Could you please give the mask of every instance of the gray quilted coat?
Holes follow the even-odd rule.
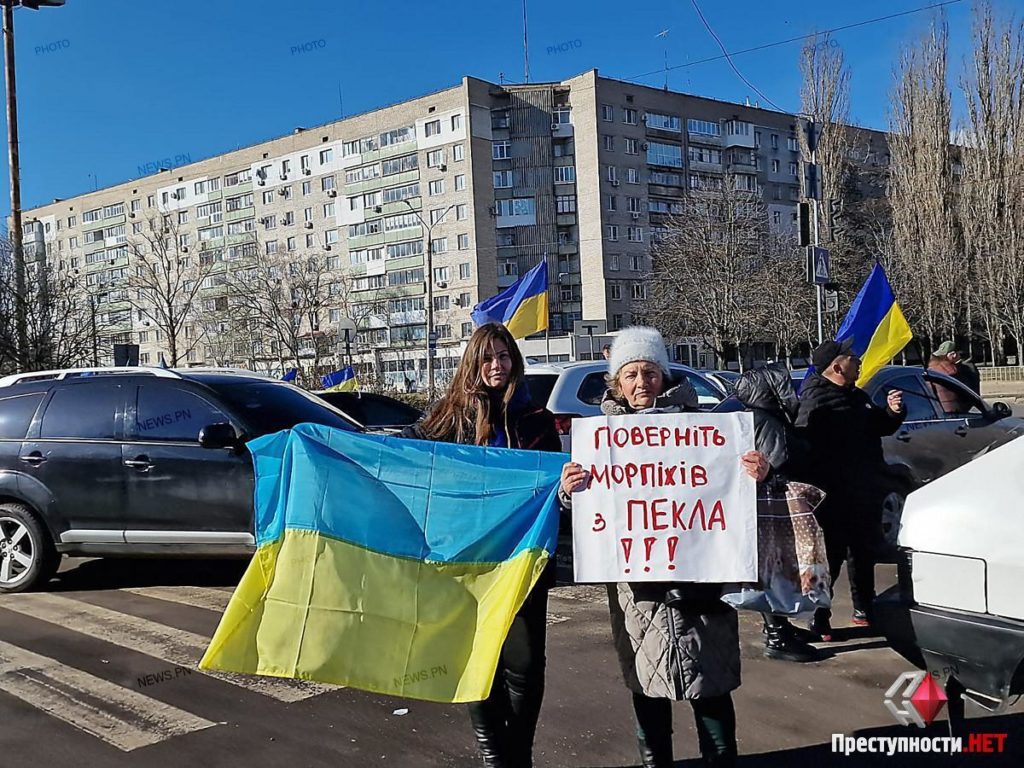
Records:
[[[633,691],[647,696],[677,700],[717,697],[740,686],[740,656],[737,612],[719,600],[721,584],[619,583],[608,585],[612,633],[626,685]],[[646,413],[672,413],[696,409],[697,396],[684,378],[683,383],[662,395]],[[606,415],[625,415],[636,412],[623,402],[615,399],[608,392],[601,405]]]

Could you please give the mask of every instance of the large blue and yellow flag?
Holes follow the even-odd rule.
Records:
[[[548,328],[548,277],[546,260],[542,259],[540,263],[521,278],[498,294],[481,302],[474,307],[472,314],[473,321],[478,326],[491,322],[503,323],[514,338],[522,338]]]
[[[861,372],[856,386],[863,387],[875,373],[892,360],[912,338],[911,329],[898,304],[881,263],[876,263],[868,278],[856,297],[836,336],[835,341],[853,340],[852,351],[862,359]]]
[[[514,616],[554,552],[558,529],[557,482],[566,457],[562,454],[454,445],[359,434],[303,423],[291,430],[250,441],[256,472],[255,503],[257,550],[230,602],[199,667],[339,684],[386,694],[440,702],[480,701],[488,695],[503,643]]]
[[[358,389],[358,380],[355,375],[354,368],[350,365],[344,368],[321,377],[321,384],[325,391],[353,391]]]

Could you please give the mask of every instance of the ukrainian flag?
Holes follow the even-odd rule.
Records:
[[[342,369],[321,377],[321,385],[325,391],[355,391],[358,387],[358,381],[355,376],[353,368],[349,365]]]
[[[254,458],[257,550],[223,616],[199,668],[335,683],[380,693],[440,702],[467,702],[487,697],[511,621],[554,552],[558,526],[556,491],[564,454],[454,445],[366,435],[302,423],[292,430],[259,438],[247,444]]]
[[[540,263],[529,271],[526,275],[498,294],[481,302],[475,306],[472,315],[473,322],[478,326],[491,322],[503,323],[514,338],[522,338],[548,328],[548,277],[546,260],[542,259]]]
[[[868,278],[855,299],[836,336],[835,341],[853,340],[852,351],[862,359],[861,372],[856,386],[863,387],[875,373],[894,358],[912,338],[912,332],[909,325],[896,301],[883,267],[877,261]]]

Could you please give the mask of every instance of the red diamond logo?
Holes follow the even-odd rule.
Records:
[[[926,725],[930,725],[946,703],[948,699],[941,687],[928,674],[910,697],[911,703],[923,719]]]

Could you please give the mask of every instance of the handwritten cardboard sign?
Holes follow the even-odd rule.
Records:
[[[696,414],[609,416],[575,419],[572,428],[572,459],[591,473],[589,487],[573,495],[573,544],[575,581],[582,582],[652,581],[729,582],[757,580],[756,482],[741,467],[740,456],[754,447],[752,414]]]

